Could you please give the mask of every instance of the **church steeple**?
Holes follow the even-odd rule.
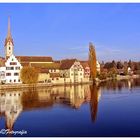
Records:
[[[7,38],[12,38],[11,34],[10,23],[10,17],[8,17],[8,31]]]
[[[13,49],[14,45],[11,33],[10,21],[10,17],[8,17],[8,29],[7,36],[5,40],[5,53],[6,57],[8,57],[12,55],[13,53]]]

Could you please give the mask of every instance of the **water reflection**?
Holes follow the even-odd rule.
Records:
[[[91,96],[90,103],[91,117],[93,122],[95,122],[97,117],[98,105],[99,100],[101,96],[101,89],[95,85],[91,85],[90,88]]]
[[[9,131],[12,131],[14,127],[14,124],[18,118],[21,113],[21,112],[33,110],[43,108],[51,108],[55,105],[61,105],[65,107],[68,107],[72,109],[78,109],[85,103],[89,103],[90,107],[91,119],[94,123],[97,119],[98,114],[98,105],[100,101],[102,93],[101,92],[102,89],[113,90],[121,90],[126,87],[132,90],[135,86],[136,87],[140,85],[140,80],[136,79],[134,80],[124,80],[117,82],[119,81],[109,81],[105,83],[102,83],[97,86],[98,85],[81,85],[73,86],[55,87],[51,87],[39,89],[36,89],[32,90],[32,89],[16,91],[1,91],[0,94],[0,116],[5,118],[5,129],[9,129]]]
[[[41,89],[31,90],[24,92],[23,92],[22,96],[22,100],[23,108],[26,109],[35,109],[41,107],[51,107],[55,104],[60,104],[64,106],[68,106],[69,107],[78,109],[84,102],[86,102],[90,101],[90,92],[89,85],[79,85],[77,86],[57,87]]]
[[[0,116],[4,116],[5,118],[5,129],[8,129],[8,131],[12,131],[14,126],[14,124],[18,117],[22,111],[23,109],[21,101],[22,96],[22,92],[20,91],[6,91],[6,93],[4,92],[0,93]]]
[[[111,80],[107,82],[103,82],[98,85],[103,89],[112,90],[117,90],[121,91],[123,88],[127,88],[132,90],[132,89],[140,86],[140,79],[129,79],[127,80],[121,80],[119,81],[115,80]]]

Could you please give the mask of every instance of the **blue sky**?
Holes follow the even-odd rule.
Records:
[[[36,3],[30,4],[18,4],[14,3],[10,4],[2,4],[1,2],[0,7],[0,55],[4,56],[4,41],[7,34],[7,24],[9,14],[11,19],[11,30],[14,41],[14,51],[15,55],[34,55],[51,56],[55,59],[68,58],[76,58],[84,60],[88,58],[88,46],[90,41],[95,45],[97,54],[97,58],[101,61],[116,60],[127,60],[131,59],[135,61],[140,61],[140,4],[105,4],[85,3],[81,4],[79,3],[53,4],[49,3],[43,4]]]

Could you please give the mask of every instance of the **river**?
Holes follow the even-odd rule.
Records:
[[[130,79],[132,80],[111,81],[105,82],[98,85],[93,85],[85,84],[87,85],[65,86],[61,86],[42,88],[35,89],[15,90],[0,91],[0,136],[4,137],[7,136],[32,137],[36,136],[43,137],[56,137],[62,136],[87,137],[123,136],[140,136],[140,79]]]

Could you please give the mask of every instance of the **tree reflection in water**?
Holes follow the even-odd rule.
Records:
[[[98,86],[94,85],[90,85],[90,89],[91,95],[90,104],[91,118],[93,122],[95,122],[97,117],[98,107],[98,103],[101,95],[100,88]]]
[[[98,107],[99,100],[101,96],[101,89],[112,90],[122,90],[123,88],[127,88],[133,90],[133,87],[136,87],[140,85],[140,80],[138,79],[134,79],[136,80],[129,79],[131,80],[111,81],[106,82],[98,85],[83,85],[69,86],[53,87],[32,89],[19,90],[13,91],[0,91],[0,117],[4,116],[5,120],[5,128],[10,130],[11,132],[14,128],[14,124],[17,120],[21,112],[38,109],[43,108],[52,108],[54,104],[58,104],[62,106],[59,107],[68,107],[72,109],[79,109],[83,103],[89,103],[90,107],[91,119],[94,123],[97,119]],[[116,93],[120,93],[122,92],[118,92]]]

